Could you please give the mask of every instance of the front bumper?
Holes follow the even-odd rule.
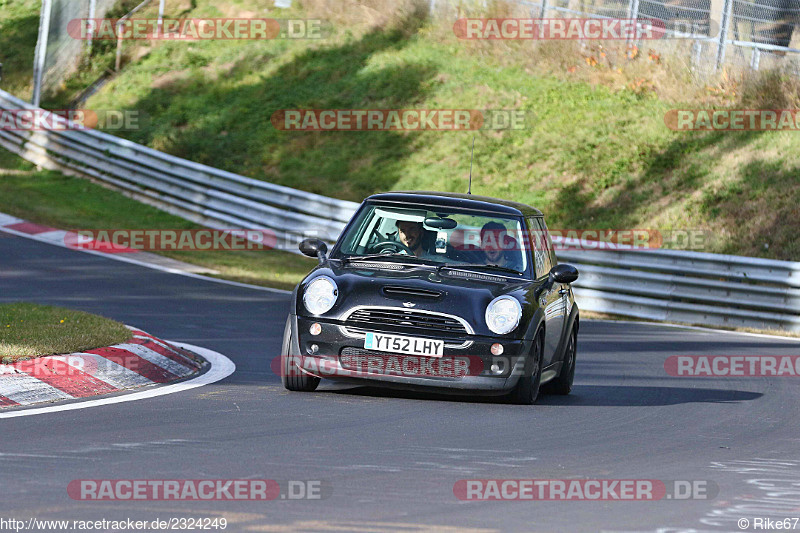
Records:
[[[416,337],[445,341],[443,357],[416,356],[364,350],[364,336],[338,322],[291,315],[292,338],[296,340],[290,352],[294,364],[308,374],[337,381],[402,389],[456,393],[503,394],[514,388],[525,364],[521,356],[530,353],[531,341],[470,335],[455,338],[432,335],[410,334]],[[409,332],[375,327],[369,331],[409,336]],[[494,343],[502,343],[503,354],[495,357],[490,350]],[[313,323],[321,324],[321,332],[314,336],[308,331]]]

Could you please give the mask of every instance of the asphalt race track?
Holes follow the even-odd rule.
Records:
[[[576,531],[738,531],[737,518],[800,516],[800,378],[675,378],[665,374],[664,359],[675,354],[791,355],[800,353],[800,343],[779,339],[653,325],[587,321],[581,325],[575,393],[568,397],[545,396],[535,407],[508,405],[496,400],[450,398],[326,385],[316,394],[288,393],[270,369],[270,360],[278,355],[289,295],[249,289],[171,274],[0,233],[0,301],[26,300],[61,305],[106,315],[170,340],[186,342],[221,352],[236,362],[237,372],[220,382],[184,392],[126,403],[0,420],[0,518],[89,520],[227,517],[229,531],[339,530],[380,531]],[[265,502],[72,501],[66,492],[69,481],[80,479],[157,479],[229,479],[322,480],[332,491],[327,499]],[[452,491],[457,480],[506,478],[707,480],[720,488],[713,500],[460,502]]]

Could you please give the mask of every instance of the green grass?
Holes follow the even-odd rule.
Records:
[[[0,88],[26,100],[30,100],[32,88],[33,62],[35,47],[38,35],[40,0],[0,0],[0,61],[3,65],[2,80],[0,80]]]
[[[19,175],[2,175],[3,157],[0,157],[0,211],[38,223],[64,229],[199,229],[197,225],[126,197],[118,192],[102,187],[87,180],[65,176],[57,172],[45,171]],[[315,260],[291,253],[272,250],[252,251],[199,250],[195,251],[168,251],[156,253],[179,260],[217,270],[219,278],[289,290],[313,268]],[[23,164],[5,163],[9,166],[26,166]],[[0,151],[8,161],[14,159]]]
[[[21,302],[0,305],[0,362],[7,364],[20,360],[47,355],[72,353],[125,342],[131,337],[130,331],[121,323],[101,316],[60,307]]]

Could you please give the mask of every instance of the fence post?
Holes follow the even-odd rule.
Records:
[[[628,18],[635,21],[638,17],[639,5],[639,0],[629,0],[628,11]],[[628,37],[627,42],[627,46],[630,47],[633,39],[632,37]],[[634,27],[638,29],[638,22],[634,22],[635,26]]]
[[[757,46],[752,49],[751,64],[751,69],[757,71],[759,70],[760,54],[760,50]]]
[[[702,41],[694,40],[692,47],[692,66],[693,70],[700,69],[702,55],[703,43]]]
[[[117,42],[116,47],[115,70],[117,73],[120,69],[121,65],[121,59],[122,49],[121,51],[123,37],[122,26],[124,23],[124,16],[122,20],[121,18],[116,24]]]
[[[46,57],[52,6],[52,0],[42,0],[42,7],[40,13],[40,22],[37,42],[35,50],[33,83],[34,83],[31,103],[35,106],[39,107],[43,80]]]
[[[157,22],[158,34],[160,37],[162,30],[163,18],[165,6],[165,0],[159,0],[158,18]]]
[[[733,0],[724,0],[724,4],[722,12],[722,16],[717,55],[716,66],[716,70],[719,70],[725,59],[727,37],[732,17],[732,12]]]
[[[91,53],[93,41],[94,27],[95,20],[96,14],[96,0],[89,0],[89,18],[90,20],[88,29],[87,42],[87,48],[86,52],[87,58]]]

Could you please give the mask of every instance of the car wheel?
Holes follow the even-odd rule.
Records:
[[[292,353],[293,347],[291,325],[290,319],[288,319],[286,325],[282,345],[281,356],[281,377],[283,385],[286,389],[291,391],[310,392],[315,390],[319,384],[320,378],[309,375],[299,369],[291,356],[299,356],[299,353]]]
[[[533,405],[537,400],[540,387],[541,377],[541,366],[543,347],[543,335],[539,331],[534,341],[530,356],[526,359],[524,372],[511,394],[511,399],[513,403],[525,405]]]
[[[558,377],[549,383],[548,392],[558,395],[567,395],[571,392],[574,379],[576,360],[577,332],[573,326],[565,353],[565,362]]]

